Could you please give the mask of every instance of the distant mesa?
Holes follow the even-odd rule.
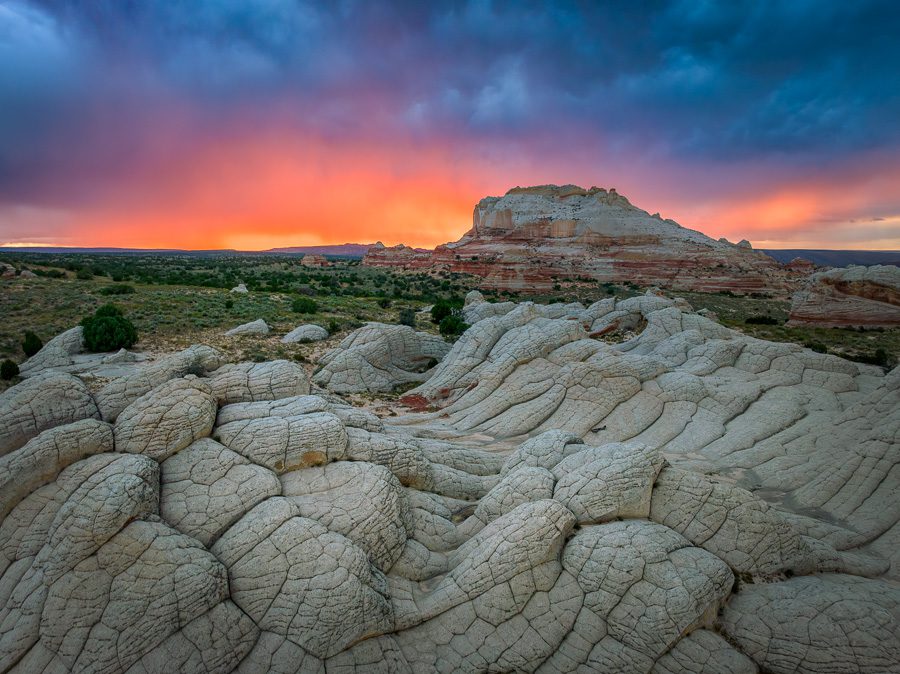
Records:
[[[754,250],[746,239],[734,244],[724,239],[716,240],[656,214],[652,215],[636,206],[613,188],[544,185],[514,188],[501,197],[485,197],[474,207],[473,226],[460,240],[437,247],[432,253],[402,246],[371,248],[362,261],[367,266],[440,270],[468,273],[482,278],[482,288],[542,292],[551,291],[560,280],[588,278],[603,282],[623,282],[681,290],[754,292],[771,291],[786,293],[798,276],[766,254]]]
[[[308,254],[303,256],[301,263],[303,266],[310,267],[326,267],[330,265],[329,261],[323,255],[315,254]]]

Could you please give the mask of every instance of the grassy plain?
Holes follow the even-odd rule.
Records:
[[[32,330],[45,342],[106,303],[113,302],[134,322],[140,336],[136,349],[153,352],[173,351],[202,341],[222,349],[233,359],[250,360],[293,358],[300,361],[312,359],[322,345],[282,345],[279,337],[301,323],[318,323],[333,333],[328,345],[367,321],[397,322],[402,308],[420,310],[439,299],[459,298],[478,284],[475,278],[458,274],[409,274],[362,267],[357,260],[335,260],[329,268],[313,269],[302,266],[296,256],[245,256],[0,254],[0,260],[42,276],[0,280],[0,359],[25,360],[21,345],[25,330]],[[900,352],[900,330],[860,331],[852,329],[790,328],[785,326],[790,304],[784,299],[677,292],[696,308],[714,311],[724,325],[764,339],[798,343],[854,359],[872,360],[880,348],[890,364],[896,363]],[[564,282],[554,295],[527,298],[540,302],[578,300],[587,303],[610,296],[627,297],[643,291],[637,287],[585,282]],[[273,330],[268,338],[226,338],[223,334],[228,328],[263,317]],[[312,298],[318,306],[313,314],[300,314],[292,310],[293,300],[301,296]],[[104,289],[125,283],[135,292],[106,296]],[[747,324],[748,317],[769,316],[775,324]],[[509,293],[487,294],[488,299],[527,299]],[[417,328],[436,332],[436,326],[420,316]],[[228,292],[241,281],[251,290],[245,294]]]

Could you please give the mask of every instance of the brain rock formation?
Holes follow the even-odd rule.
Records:
[[[94,392],[72,375],[35,376],[8,390],[0,400],[5,436],[0,462],[0,672],[327,672],[900,672],[898,423],[900,375],[732,332],[673,301],[653,294],[590,306],[468,303],[483,313],[411,397],[433,409],[385,421],[324,390],[312,394],[305,371],[286,361],[221,365],[221,354],[203,346],[141,366]],[[426,349],[411,330],[394,333],[374,326],[371,335],[384,338],[376,351],[352,355],[371,371],[408,366]],[[358,335],[328,360],[332,364],[362,347]]]
[[[333,350],[323,356],[320,360],[321,367],[314,377],[314,383],[339,393],[389,392],[399,385],[424,381],[428,376],[427,371],[449,352],[450,346],[436,335],[416,331],[409,326],[377,323],[372,322],[352,332]]]

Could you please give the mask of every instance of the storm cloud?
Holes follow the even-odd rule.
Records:
[[[29,240],[18,218],[11,226],[10,209],[59,210],[78,221],[80,213],[148,208],[155,201],[172,196],[178,172],[212,147],[248,146],[258,134],[267,148],[281,138],[302,156],[307,146],[321,149],[304,158],[322,164],[320,175],[344,172],[344,164],[328,166],[329,148],[352,163],[352,146],[363,146],[394,173],[417,173],[418,147],[437,180],[455,181],[471,206],[483,193],[530,180],[614,183],[648,210],[668,208],[675,219],[723,231],[753,230],[752,199],[815,192],[818,203],[796,230],[808,233],[811,225],[900,215],[900,39],[900,6],[892,2],[580,2],[327,2],[204,0],[189,3],[161,1],[0,2],[0,240]],[[468,223],[435,227],[435,243],[458,236]],[[821,202],[842,189],[860,195],[856,201]],[[310,227],[301,208],[290,213],[295,229]],[[742,204],[728,223],[728,204]],[[263,229],[273,214],[260,214]]]

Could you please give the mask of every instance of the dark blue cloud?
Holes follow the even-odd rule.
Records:
[[[338,135],[407,134],[416,138],[452,135],[499,143],[570,134],[607,152],[656,152],[678,161],[779,161],[811,166],[848,157],[867,149],[900,146],[900,5],[892,1],[730,1],[672,0],[668,2],[370,2],[359,0],[314,3],[289,0],[172,2],[168,0],[11,1],[0,4],[0,192],[25,192],[35,177],[53,174],[103,175],[137,151],[159,115],[176,101],[188,110],[185,134],[211,134],[238,116],[264,122],[269,112],[295,119],[296,125]]]

